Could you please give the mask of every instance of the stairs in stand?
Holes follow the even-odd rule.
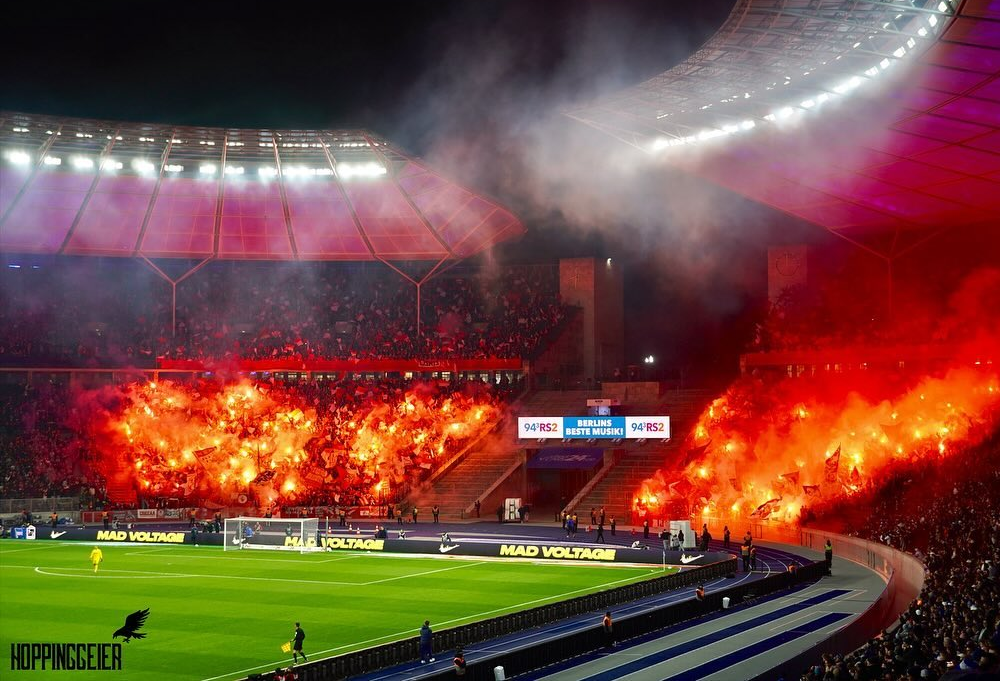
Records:
[[[608,473],[573,510],[589,524],[589,509],[604,507],[608,518],[615,517],[619,524],[628,524],[633,494],[644,480],[651,477],[659,470],[665,468],[678,468],[677,460],[683,456],[682,448],[685,440],[699,417],[706,407],[719,393],[713,390],[675,390],[663,395],[655,413],[670,416],[671,440],[665,444],[659,441],[651,441],[642,446],[627,443],[624,455]]]
[[[414,492],[404,503],[407,508],[416,505],[420,510],[420,518],[431,518],[431,509],[435,504],[439,506],[441,517],[460,518],[463,512],[481,493],[492,485],[521,456],[520,451],[513,442],[517,424],[509,419],[499,432],[486,438],[475,450],[471,451],[453,468],[428,487]],[[489,518],[495,509],[482,507],[482,517]]]

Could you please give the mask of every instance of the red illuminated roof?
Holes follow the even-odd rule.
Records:
[[[815,223],[884,257],[897,255],[941,229],[958,226],[998,227],[1000,214],[1000,0],[918,0],[912,3],[860,3],[842,0],[742,0],[719,33],[697,53],[676,68],[572,116],[637,147],[749,197]]]
[[[18,253],[277,260],[439,260],[468,257],[525,232],[524,226],[509,210],[443,176],[374,135],[363,131],[294,131],[196,128],[73,119],[7,112],[0,116],[0,251]]]

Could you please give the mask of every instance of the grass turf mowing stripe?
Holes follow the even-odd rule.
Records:
[[[103,546],[105,561],[95,578],[89,564],[90,543],[56,545],[43,551],[26,551],[23,545],[0,541],[0,566],[4,587],[0,592],[0,650],[9,651],[11,642],[108,642],[127,614],[149,607],[148,638],[123,645],[124,676],[131,680],[230,679],[290,662],[278,649],[290,637],[294,622],[300,620],[307,633],[305,649],[311,660],[415,635],[424,618],[440,629],[664,574],[658,569],[584,565],[571,566],[515,562],[428,558],[355,554],[347,561],[340,556],[242,552],[232,558],[216,547],[167,547]],[[78,673],[45,672],[46,679],[79,678]],[[59,577],[37,573],[34,568],[62,574],[87,575],[88,579]],[[9,673],[4,669],[4,679],[37,678],[30,674]]]

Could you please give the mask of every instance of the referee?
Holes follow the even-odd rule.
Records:
[[[293,659],[297,664],[298,660],[298,656],[301,655],[304,661],[308,661],[302,649],[305,636],[304,630],[301,627],[299,622],[296,622],[293,637]]]

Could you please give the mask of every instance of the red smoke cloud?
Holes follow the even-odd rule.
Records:
[[[939,320],[926,320],[929,334],[920,339],[947,343],[952,359],[945,365],[918,377],[901,372],[857,371],[844,374],[824,373],[816,377],[765,381],[752,376],[739,379],[707,408],[683,443],[682,454],[641,485],[634,495],[633,510],[658,516],[685,511],[693,515],[727,520],[750,516],[795,521],[804,506],[854,495],[868,485],[875,485],[895,464],[928,457],[946,457],[985,438],[996,426],[1000,403],[1000,272],[991,269],[976,272],[963,281],[949,302],[950,314]]]

